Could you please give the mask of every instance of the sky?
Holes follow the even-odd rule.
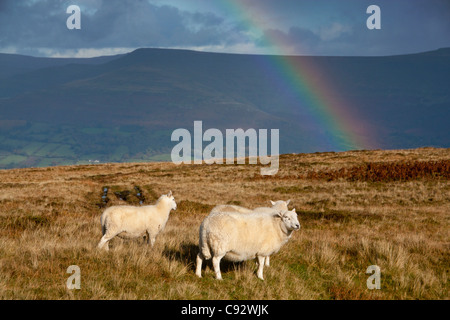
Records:
[[[0,0],[0,53],[13,53],[36,56],[57,57],[89,57],[129,52],[138,48],[178,48],[215,52],[258,54],[319,55],[348,56],[380,56],[422,52],[450,46],[450,0],[251,0]],[[70,15],[65,10],[71,5],[78,5],[81,10],[81,29],[69,30],[65,24]],[[381,29],[369,30],[365,24],[370,15],[366,11],[371,4],[380,7]]]

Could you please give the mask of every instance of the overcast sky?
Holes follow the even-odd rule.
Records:
[[[327,55],[386,55],[419,52],[450,46],[450,0],[233,0],[0,0],[0,53],[16,53],[37,56],[61,56],[86,57],[128,52],[140,47],[183,48],[207,51],[242,53],[269,53]],[[381,30],[369,30],[366,26],[367,15],[366,10],[371,3],[381,7]],[[66,26],[67,15],[66,10],[69,5],[78,5],[81,9],[81,30],[68,30]]]

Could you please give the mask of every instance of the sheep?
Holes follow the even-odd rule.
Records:
[[[244,215],[236,212],[226,212],[211,214],[204,219],[200,227],[199,234],[199,251],[196,262],[196,275],[201,278],[202,261],[212,259],[216,279],[222,280],[220,269],[220,262],[222,258],[234,262],[252,259],[256,257],[258,261],[258,268],[257,275],[259,279],[264,280],[263,274],[264,258],[279,251],[281,247],[291,238],[293,230],[298,230],[300,226],[295,209],[291,211],[285,211],[270,215],[262,212],[255,212]]]
[[[281,212],[288,211],[288,205],[290,202],[290,200],[285,201],[281,200],[275,201],[270,200],[272,207],[260,207],[253,209],[253,211],[258,212],[266,213],[270,214],[274,212],[275,211]]]
[[[216,205],[211,211],[212,214],[217,213],[227,212],[246,213],[252,213],[253,211],[254,210],[250,209],[240,206],[234,205]]]
[[[153,247],[156,237],[164,228],[168,220],[170,211],[176,210],[177,206],[171,191],[166,195],[162,195],[154,205],[142,206],[138,207],[134,206],[114,206],[110,207],[103,212],[100,219],[101,223],[103,236],[98,244],[99,249],[106,245],[106,250],[109,250],[108,242],[116,236],[123,238],[137,238],[146,235],[148,245],[150,241],[152,247]]]
[[[211,211],[211,213],[228,212],[253,213],[251,212],[257,211],[261,212],[263,211],[268,213],[272,213],[275,211],[283,211],[288,210],[288,205],[290,201],[291,200],[284,201],[281,200],[277,201],[270,201],[272,205],[272,207],[260,207],[253,209],[249,209],[241,206],[233,205],[218,205],[214,207]]]
[[[258,211],[259,212],[263,212],[268,214],[272,214],[277,211],[280,212],[287,211],[290,200],[284,201],[280,200],[273,202],[275,201],[270,200],[272,207],[260,207],[253,209],[248,209],[244,207],[233,205],[219,205],[213,208],[211,212],[213,213],[222,212],[231,212],[250,213]],[[265,266],[268,267],[270,266],[270,256],[266,256],[264,260]]]

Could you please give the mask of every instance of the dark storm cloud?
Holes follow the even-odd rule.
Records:
[[[300,52],[303,54],[311,54],[315,49],[321,41],[320,36],[316,34],[310,30],[305,28],[296,27],[292,27],[286,32],[276,29],[269,29],[265,30],[263,35],[256,43],[260,46],[270,46],[276,43],[281,46],[285,49],[292,48],[292,49],[288,51],[296,52]]]
[[[156,6],[146,1],[116,0],[85,2],[79,1],[78,3],[82,9],[81,23],[82,29],[75,31],[66,29],[66,21],[69,16],[66,12],[66,8],[72,3],[68,1],[48,1],[43,0],[26,2],[12,1],[2,1],[0,16],[0,48],[14,47],[19,48],[42,48],[65,49],[119,47],[145,47],[196,46],[226,44],[236,38],[234,32],[222,25],[223,19],[209,12],[205,13],[181,11],[175,7],[166,5]]]
[[[304,27],[292,26],[286,31],[281,29],[267,29],[262,37],[256,42],[260,46],[266,46],[273,43],[272,38],[284,44],[288,44],[292,51],[304,54],[333,55],[385,55],[418,52],[450,46],[450,0],[399,0],[395,1],[387,0],[368,1],[364,0],[333,1],[323,0],[297,3],[297,7],[289,1],[291,10],[289,14],[297,13],[299,17],[298,24]],[[366,13],[366,9],[371,4],[377,4],[381,10],[381,30],[369,30],[366,26],[366,20],[371,15]]]
[[[224,0],[69,0],[0,0],[0,52],[15,52],[29,54],[46,54],[39,48],[46,48],[55,53],[84,48],[104,49],[109,48],[165,47],[204,48],[208,50],[214,46],[224,52],[239,48],[247,52],[270,52],[271,46],[282,44],[287,53],[329,55],[383,55],[431,50],[441,47],[450,46],[450,0],[347,0],[343,1],[329,0],[232,0],[231,3],[238,3],[242,10],[250,10],[239,15],[239,10],[229,10]],[[72,4],[78,4],[82,10],[82,30],[66,29],[67,14],[65,9]],[[381,7],[382,30],[370,30],[366,29],[367,7],[374,3]],[[258,19],[259,34],[255,34],[246,20],[253,15]]]

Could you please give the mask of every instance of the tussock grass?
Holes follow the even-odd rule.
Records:
[[[306,176],[307,179],[322,179],[330,181],[332,180],[343,179],[350,181],[365,181],[376,182],[405,181],[419,179],[444,179],[448,180],[450,177],[450,160],[442,160],[438,161],[406,161],[382,163],[377,162],[373,163],[366,163],[348,168],[342,168],[338,170],[328,170],[310,171]]]
[[[448,299],[450,192],[449,173],[450,149],[427,149],[281,155],[279,173],[274,177],[260,177],[258,165],[174,165],[170,163],[112,164],[7,170],[0,171],[0,299]],[[265,282],[256,278],[256,261],[237,263],[222,262],[223,281],[215,281],[211,262],[206,263],[201,280],[194,273],[200,223],[214,205],[227,203],[253,207],[269,205],[269,200],[290,199],[297,210],[302,227],[280,251],[271,257],[271,266],[265,269]],[[179,209],[172,212],[165,230],[159,236],[152,250],[141,239],[131,240],[113,239],[110,252],[99,251],[95,248],[102,235],[99,218],[104,207],[99,206],[105,186],[109,189],[107,206],[123,204],[153,203],[161,194],[173,190]],[[374,264],[381,268],[381,290],[367,290],[365,269]],[[81,290],[66,289],[69,265],[78,265],[81,270]],[[128,190],[128,197],[115,196],[115,192],[122,194]],[[143,194],[140,199],[135,194],[138,189]]]

